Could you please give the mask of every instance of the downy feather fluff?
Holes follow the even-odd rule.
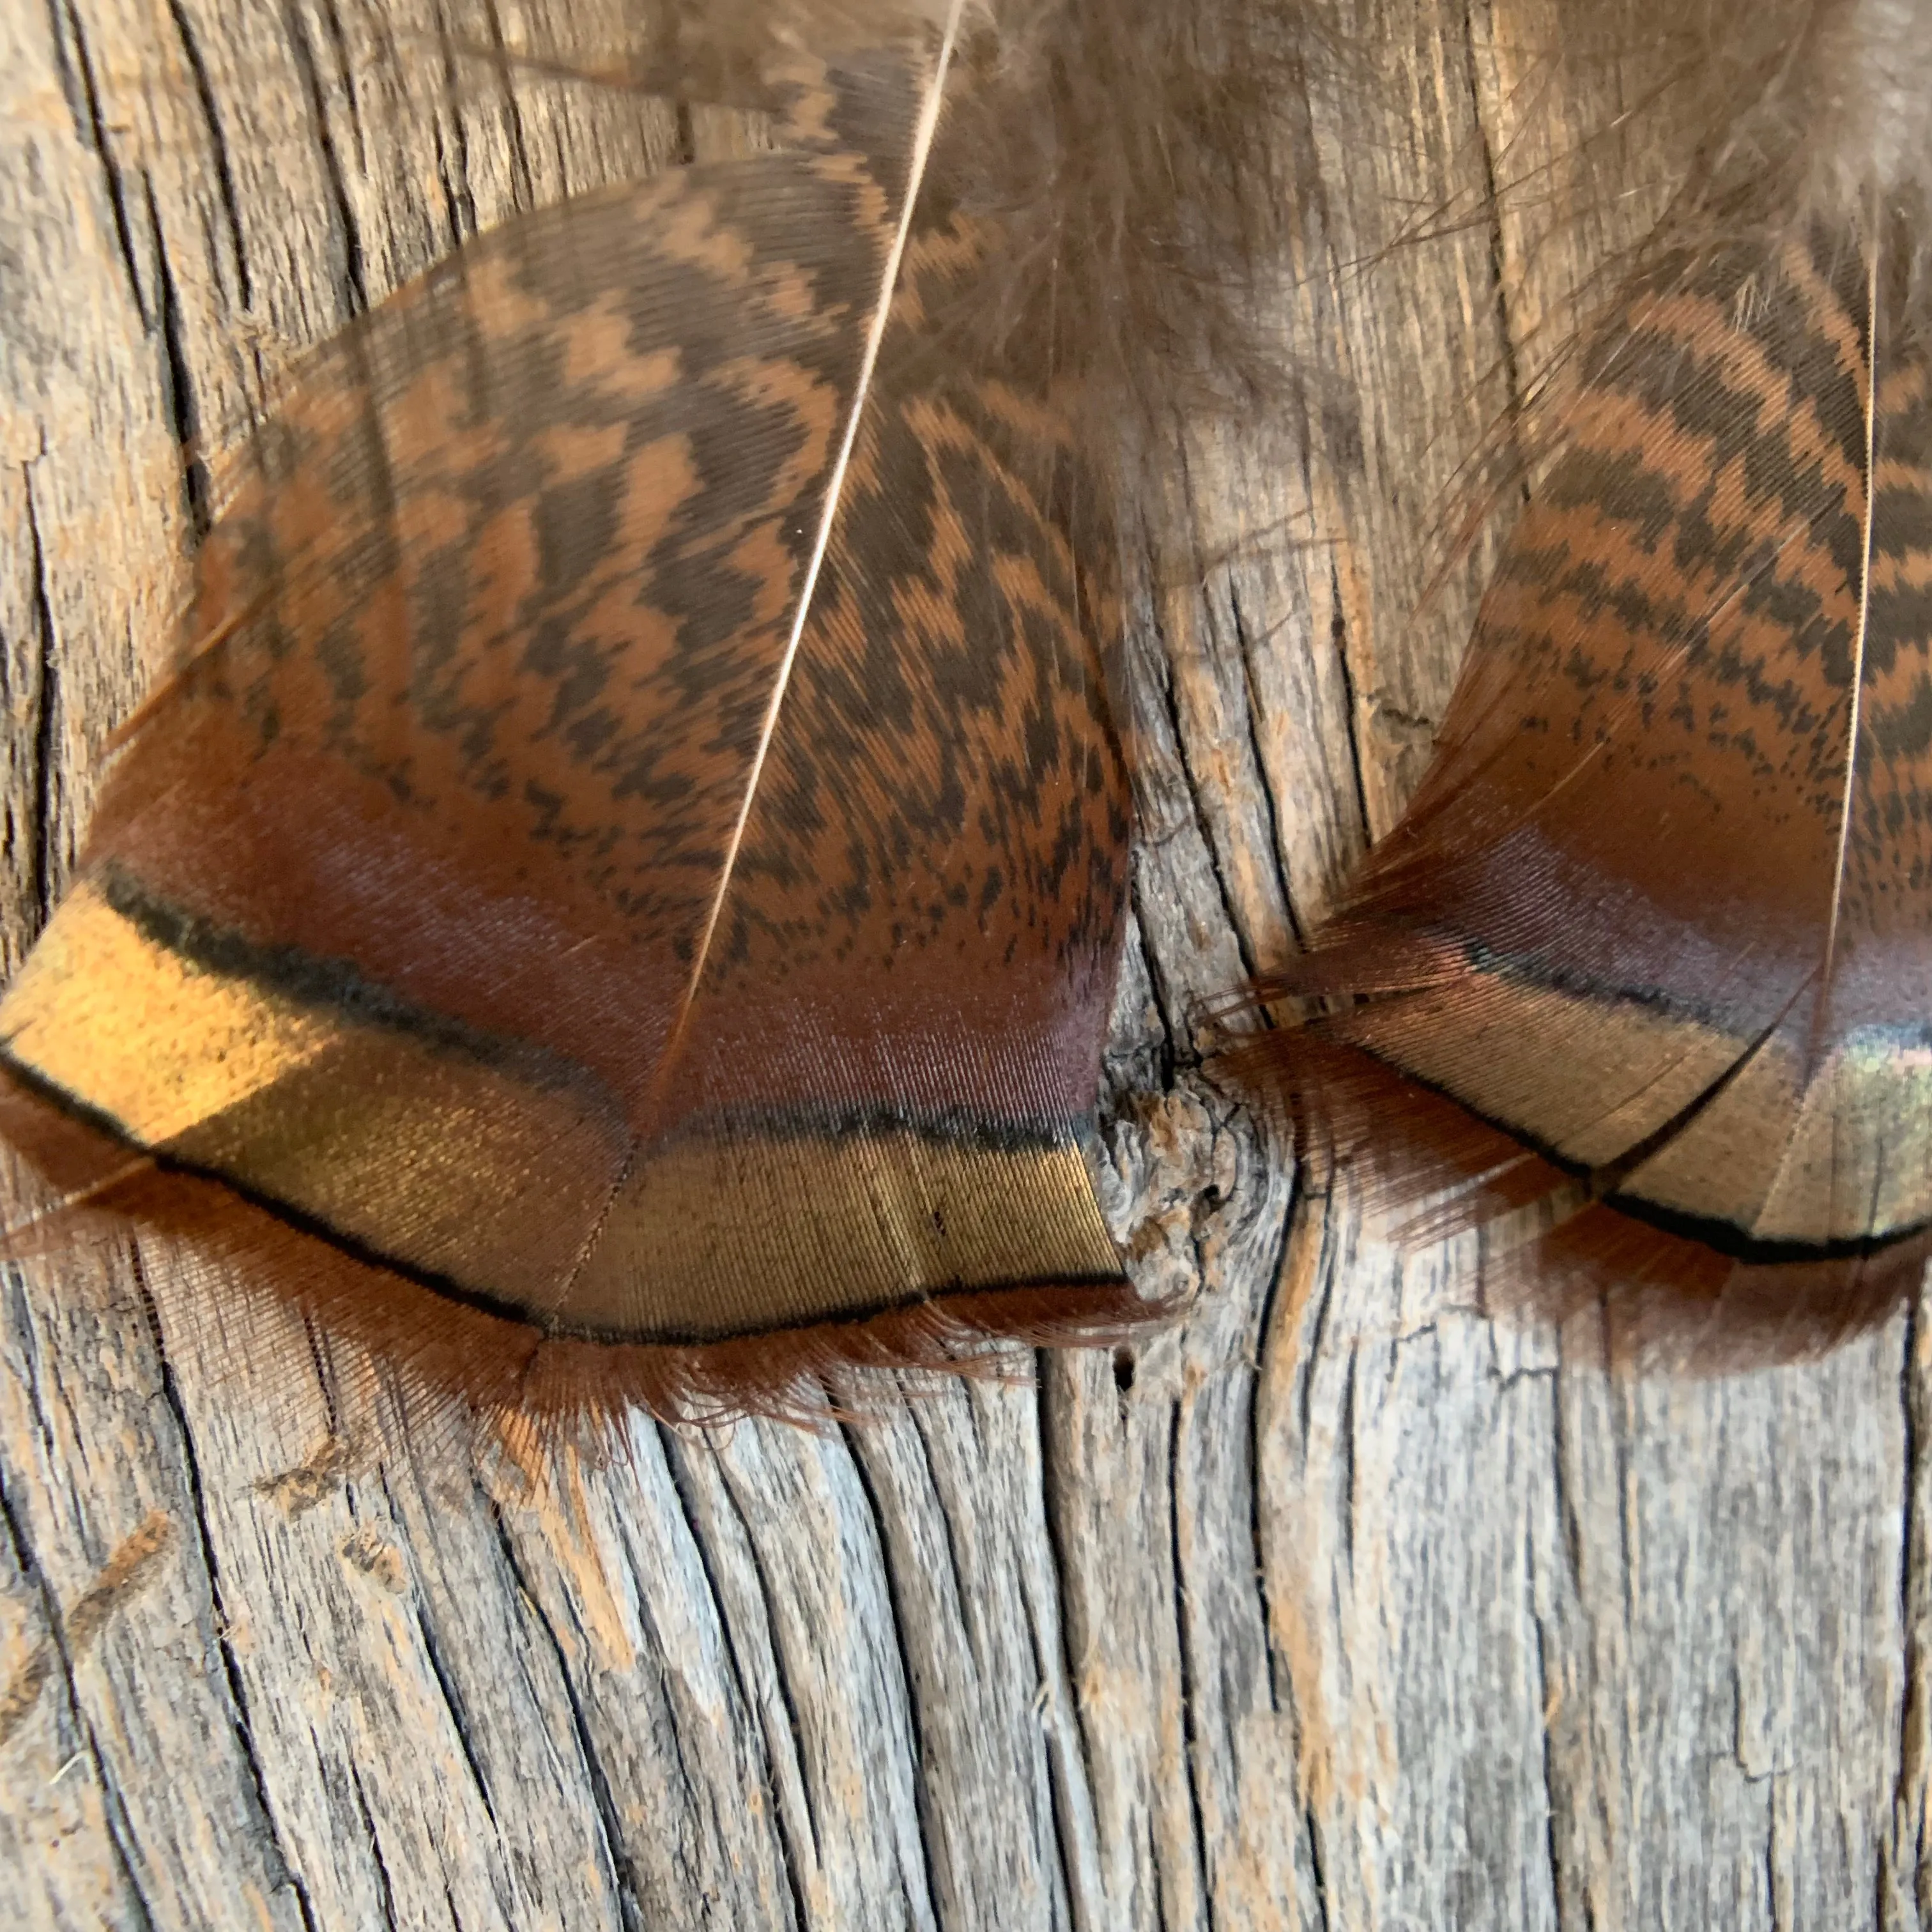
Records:
[[[1649,50],[1668,74],[1647,112],[1690,166],[1613,301],[1514,427],[1536,454],[1534,486],[1488,591],[1428,774],[1303,958],[1258,994],[1314,1003],[1244,1062],[1294,1106],[1305,1153],[1360,1158],[1414,1235],[1471,1225],[1536,1202],[1544,1234],[1494,1274],[1497,1290],[1562,1309],[1607,1292],[1621,1344],[1708,1366],[1823,1346],[1894,1304],[1932,1247],[1932,383],[1924,286],[1932,161],[1932,16],[1898,0],[1694,8],[1574,1],[1558,16],[1572,42]]]

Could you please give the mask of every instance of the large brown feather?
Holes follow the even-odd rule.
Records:
[[[597,1417],[626,1394],[679,1414],[785,1402],[830,1362],[922,1362],[975,1335],[1072,1337],[1136,1312],[1084,1168],[1126,888],[1126,799],[1099,659],[1115,622],[1108,527],[1070,437],[1070,391],[1051,358],[950,358],[933,318],[958,314],[998,231],[924,183],[944,59],[883,48],[766,72],[782,145],[747,160],[692,167],[517,221],[404,291],[322,353],[241,464],[201,559],[183,668],[138,718],[100,803],[79,880],[0,1007],[9,1134],[76,1198],[190,1237],[398,1364],[411,1385],[476,1406]]]

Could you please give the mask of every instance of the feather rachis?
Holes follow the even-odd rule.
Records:
[[[1864,399],[1864,497],[1857,590],[1857,616],[1852,658],[1844,790],[1840,808],[1838,841],[1831,873],[1830,904],[1820,963],[1812,1034],[1814,1042],[1824,1034],[1838,948],[1846,866],[1851,853],[1854,812],[1864,744],[1864,702],[1868,649],[1870,636],[1874,524],[1877,484],[1880,377],[1880,254],[1874,239],[1867,290],[1868,344]]]
[[[818,580],[842,508],[842,499],[854,448],[871,395],[872,379],[890,316],[910,227],[938,125],[964,0],[954,0],[944,21],[940,43],[921,105],[906,170],[906,183],[890,245],[881,268],[878,292],[867,324],[865,344],[843,433],[825,494],[824,509],[796,601],[796,607],[745,783],[743,799],[721,866],[718,885],[694,950],[691,991],[700,982],[744,838],[745,830],[790,682],[791,670],[806,628]]]

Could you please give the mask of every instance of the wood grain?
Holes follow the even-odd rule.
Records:
[[[1523,1334],[1483,1318],[1478,1242],[1400,1256],[1367,1228],[1346,1182],[1318,1198],[1201,1063],[1196,1002],[1282,954],[1413,786],[1448,693],[1492,540],[1438,579],[1459,470],[1669,179],[1671,162],[1617,132],[1640,76],[1552,58],[1539,0],[1455,7],[1352,1],[1340,10],[1345,73],[1282,106],[1281,136],[1306,194],[1280,312],[1307,380],[1274,420],[1176,431],[1173,508],[1141,558],[1129,649],[1142,824],[1131,957],[1117,1010],[1106,1204],[1146,1287],[1197,1290],[1192,1317],[1133,1351],[1017,1360],[1011,1384],[947,1384],[843,1432],[633,1431],[628,1460],[604,1470],[377,1457],[349,1431],[358,1365],[338,1358],[265,1384],[278,1337],[226,1332],[218,1292],[160,1247],[32,1261],[0,1277],[0,1923],[34,1927],[1285,1928],[1917,1926],[1932,1910],[1925,1859],[1932,1351],[1916,1313],[1819,1365],[1698,1383],[1607,1375],[1589,1325]],[[480,225],[743,130],[451,46],[556,45],[540,8],[259,0],[0,0],[0,649],[5,962],[16,962],[70,868],[107,738],[159,662],[197,513],[181,448],[232,437],[299,352]],[[551,2],[585,55],[612,44],[618,8]]]

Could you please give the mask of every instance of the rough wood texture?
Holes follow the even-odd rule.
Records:
[[[38,1927],[1275,1928],[1916,1926],[1932,1913],[1922,1649],[1932,1604],[1923,1522],[1932,1349],[1912,1316],[1817,1366],[1694,1384],[1608,1375],[1591,1331],[1516,1334],[1482,1318],[1474,1240],[1402,1258],[1366,1232],[1346,1186],[1318,1198],[1198,1063],[1192,1003],[1280,954],[1418,775],[1490,553],[1480,543],[1426,602],[1459,465],[1567,327],[1579,290],[1669,179],[1669,157],[1625,155],[1607,132],[1636,80],[1610,66],[1552,61],[1538,0],[1454,6],[1356,0],[1340,10],[1354,73],[1282,106],[1282,136],[1310,194],[1281,316],[1310,372],[1303,403],[1270,424],[1196,429],[1176,448],[1174,520],[1148,554],[1130,643],[1142,818],[1138,934],[1119,1010],[1108,1207],[1150,1288],[1198,1289],[1192,1318],[1132,1352],[1043,1359],[1031,1382],[947,1385],[844,1432],[635,1431],[630,1463],[602,1472],[382,1462],[331,1428],[340,1377],[261,1388],[232,1367],[265,1343],[224,1336],[160,1248],[32,1262],[0,1277],[0,1923]],[[179,440],[232,436],[296,353],[481,224],[736,130],[531,69],[448,56],[448,45],[553,45],[539,12],[457,0],[0,0],[0,610],[6,965],[16,959],[65,876],[107,736],[157,664],[194,524]],[[548,0],[580,48],[608,47],[617,0]]]

